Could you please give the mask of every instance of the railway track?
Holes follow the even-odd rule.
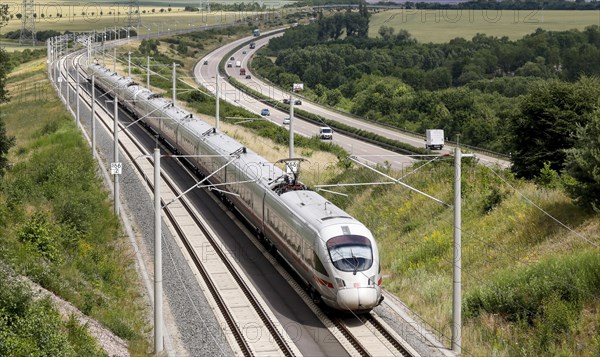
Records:
[[[228,336],[240,355],[248,356],[271,355],[295,356],[300,353],[282,328],[278,326],[274,317],[266,307],[265,303],[243,275],[234,258],[229,254],[185,197],[164,208],[165,217],[168,226],[179,240],[180,245],[187,253],[189,259],[200,275],[202,284],[220,313],[222,321],[229,331]],[[154,184],[149,178],[153,176],[154,164],[150,156],[138,141],[126,130],[122,130],[119,139],[120,148],[127,156],[146,183],[149,193],[153,192]],[[161,199],[163,205],[183,194],[164,172],[161,172]],[[103,105],[96,105],[99,122],[107,132],[112,133],[113,123],[112,115]],[[68,69],[74,66],[65,60],[62,64],[61,75],[68,73],[69,78],[66,82],[75,92],[75,77]],[[91,108],[90,94],[80,89],[85,104]],[[206,259],[207,256],[219,257],[215,259]],[[141,157],[145,159],[136,160]]]
[[[220,318],[229,331],[230,342],[238,354],[247,356],[258,355],[280,355],[291,356],[300,354],[297,348],[269,311],[253,287],[241,273],[237,264],[186,198],[185,197],[164,208],[167,225],[178,239],[178,243],[199,275],[198,281],[220,312]],[[316,305],[313,311],[344,347],[350,355],[373,356],[419,356],[395,332],[373,313],[363,316],[344,318],[334,317],[329,319]],[[151,157],[138,141],[126,130],[122,130],[123,135],[119,137],[120,146],[145,182],[149,193],[152,194],[154,184],[149,178],[153,176],[153,163]],[[166,174],[161,171],[161,196],[163,205],[179,196],[181,192]],[[75,94],[75,77],[70,69],[83,55],[79,55],[73,60],[62,60],[61,76],[67,75],[70,79],[65,81]],[[113,133],[112,113],[102,105],[96,105],[99,121],[108,133]],[[91,105],[90,93],[80,88],[80,94],[89,109]],[[303,289],[298,287],[296,290],[308,304],[314,305]],[[207,249],[215,259],[208,260],[201,258],[207,256]],[[260,331],[258,339],[256,331]],[[250,325],[252,331],[247,330]]]

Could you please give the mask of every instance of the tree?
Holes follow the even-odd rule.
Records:
[[[9,69],[9,57],[3,47],[0,47],[0,103],[8,100],[8,94],[5,89],[6,81],[6,77],[8,73]],[[4,26],[8,20],[8,5],[0,5],[0,29]]]
[[[9,150],[14,144],[15,138],[7,135],[3,118],[0,116],[0,177],[3,176],[5,169],[8,164],[7,154]],[[0,46],[0,103],[8,101],[9,97],[5,87],[6,83],[6,79],[9,69],[9,56]],[[8,20],[8,5],[0,5],[0,28],[2,28]]]
[[[393,36],[395,30],[393,27],[384,25],[379,28],[378,33],[381,38],[385,40],[391,39]]]
[[[596,110],[590,116],[589,122],[584,126],[577,127],[576,136],[576,142],[574,147],[566,150],[566,173],[575,180],[566,180],[566,189],[570,196],[579,204],[587,208],[590,208],[597,212],[600,212],[600,111]]]
[[[565,161],[565,150],[574,146],[577,127],[586,125],[590,114],[596,109],[597,99],[600,95],[600,79],[584,77],[575,83],[570,83],[554,80],[535,83],[520,104],[519,113],[513,118],[511,127],[513,147],[512,158],[514,172],[519,176],[527,178],[532,178],[540,172],[545,162],[549,162],[552,169],[558,171],[562,171]]]

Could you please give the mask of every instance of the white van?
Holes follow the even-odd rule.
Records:
[[[321,139],[332,140],[333,132],[333,130],[329,127],[320,127],[319,132],[319,138]]]

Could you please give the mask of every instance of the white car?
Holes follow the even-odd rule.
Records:
[[[331,140],[332,140],[333,132],[333,130],[329,127],[320,127],[319,131],[319,135],[320,139]]]
[[[290,117],[286,117],[283,121],[283,125],[289,125],[291,121]]]

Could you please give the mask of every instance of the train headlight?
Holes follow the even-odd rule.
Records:
[[[345,287],[346,285],[344,280],[340,278],[335,278],[336,283],[339,288]]]

